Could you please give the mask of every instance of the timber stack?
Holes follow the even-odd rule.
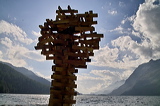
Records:
[[[38,40],[39,41],[35,47],[36,51],[37,50],[41,49],[43,51],[40,53],[46,56],[46,60],[53,60],[54,65],[52,67],[53,75],[51,75],[52,82],[51,83],[50,93],[49,106],[71,106],[76,103],[76,99],[75,101],[73,97],[77,95],[75,90],[73,89],[77,87],[78,86],[74,83],[77,78],[74,73],[78,73],[78,69],[76,68],[87,68],[86,62],[91,62],[91,60],[88,56],[94,56],[93,50],[98,49],[99,49],[99,42],[101,37],[102,39],[103,35],[104,34],[98,34],[94,32],[95,28],[91,25],[96,24],[97,24],[97,21],[93,21],[93,17],[98,17],[98,15],[93,13],[92,11],[86,12],[83,14],[78,14],[78,10],[71,9],[70,5],[69,7],[68,5],[68,9],[64,10],[59,6],[57,11],[56,9],[57,16],[56,14],[56,20],[54,21],[51,19],[46,19],[46,21],[43,26],[41,25],[39,26],[41,30],[41,35]]]

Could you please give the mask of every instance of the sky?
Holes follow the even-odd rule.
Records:
[[[56,11],[60,5],[65,10],[69,4],[73,9],[77,9],[79,13],[84,13],[88,11],[93,10],[94,13],[98,13],[98,17],[93,20],[97,20],[99,24],[95,25],[95,31],[100,34],[104,34],[104,38],[101,39],[100,45],[100,49],[94,51],[95,55],[91,58],[93,62],[87,63],[87,69],[79,69],[78,75],[76,74],[78,78],[76,82],[78,86],[77,91],[84,93],[91,93],[96,92],[103,89],[107,89],[108,86],[118,81],[125,80],[130,76],[136,67],[141,64],[147,62],[152,59],[155,60],[160,58],[160,18],[160,0],[78,0],[13,0],[0,0],[0,61],[8,62],[18,67],[24,67],[32,71],[38,75],[43,77],[49,80],[52,73],[51,66],[52,68],[53,62],[50,60],[45,60],[45,56],[41,55],[41,51],[34,50],[34,46],[38,43],[38,37],[40,37],[40,30],[39,25],[43,25],[46,19],[51,19],[55,20],[56,15]]]

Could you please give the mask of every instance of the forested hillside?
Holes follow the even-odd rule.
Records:
[[[50,87],[46,85],[42,84],[31,79],[30,79],[24,75],[10,67],[9,66],[2,63],[0,63],[0,93],[12,93],[29,94],[47,94],[49,93],[49,89]]]
[[[36,81],[48,86],[50,86],[50,82],[47,80],[41,77],[36,75],[36,74],[29,70],[23,67],[16,67],[9,63],[1,62],[7,65],[17,71],[29,78]]]

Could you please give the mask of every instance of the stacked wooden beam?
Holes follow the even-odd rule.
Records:
[[[69,5],[67,10],[62,10],[60,6],[59,6],[57,12],[56,10],[57,15],[55,21],[47,19],[43,26],[41,25],[39,26],[41,30],[41,35],[38,40],[40,40],[39,41],[35,47],[36,51],[37,50],[41,49],[43,51],[40,53],[46,56],[46,60],[54,60],[54,65],[52,66],[53,74],[51,77],[53,79],[51,84],[49,105],[52,106],[71,106],[71,105],[76,103],[77,102],[73,99],[76,94],[75,90],[73,89],[77,87],[77,86],[74,81],[78,78],[73,74],[78,72],[79,71],[75,68],[87,68],[86,62],[91,62],[90,56],[94,56],[93,50],[98,49],[99,49],[99,42],[101,37],[102,39],[103,35],[104,34],[97,34],[94,30],[93,24],[97,24],[97,22],[92,20],[94,19],[93,18],[98,16],[97,14],[93,14],[93,11],[85,12],[85,14],[75,14],[79,12],[78,11],[78,10],[71,9]]]

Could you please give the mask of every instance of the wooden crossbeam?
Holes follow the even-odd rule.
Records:
[[[88,51],[93,52],[93,48],[89,47],[82,47],[74,45],[73,44],[72,49],[79,50]]]
[[[59,80],[64,78],[64,79],[77,80],[77,77],[75,75],[71,76],[67,76],[57,75],[55,74],[50,77],[53,79],[59,79]]]

